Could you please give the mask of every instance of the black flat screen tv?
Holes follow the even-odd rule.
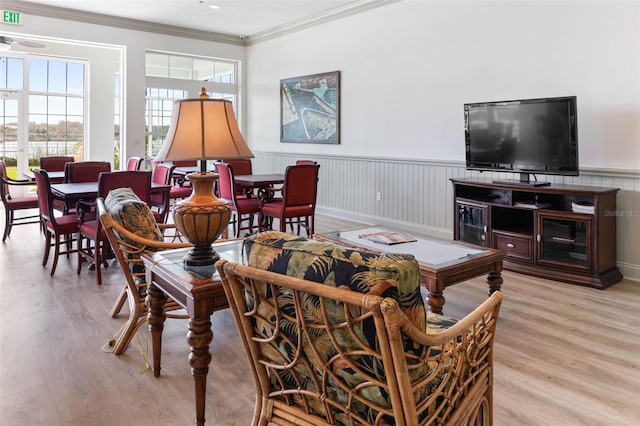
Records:
[[[531,174],[544,174],[578,176],[579,172],[578,161],[577,113],[575,96],[550,98],[474,103],[464,104],[466,168],[470,170],[520,173],[520,179],[505,182],[527,185],[548,185],[548,182],[531,181]]]

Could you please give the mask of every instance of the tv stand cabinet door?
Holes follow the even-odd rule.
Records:
[[[537,237],[538,251],[538,264],[564,268],[589,273],[593,272],[593,220],[592,215],[584,215],[568,213],[552,213],[538,212],[538,233]]]
[[[488,226],[489,222],[489,206],[481,203],[474,203],[466,201],[456,200],[455,207],[455,212],[456,216],[454,234],[454,240],[457,240],[481,246],[488,247],[490,240],[488,234],[489,230]]]

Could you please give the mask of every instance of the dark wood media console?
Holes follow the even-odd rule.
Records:
[[[451,179],[454,187],[454,239],[481,246],[505,250],[504,269],[550,279],[603,289],[621,280],[622,276],[616,265],[616,195],[619,189],[556,184],[536,187],[471,179]]]

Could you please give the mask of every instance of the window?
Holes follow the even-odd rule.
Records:
[[[235,107],[238,89],[237,85],[238,63],[233,61],[218,59],[178,55],[156,52],[146,52],[146,78],[147,82],[145,114],[146,118],[146,138],[145,142],[147,155],[152,158],[160,150],[170,124],[174,102],[181,99],[194,98],[200,93],[201,87],[205,87],[210,97],[230,100]]]
[[[173,108],[174,101],[176,100],[188,98],[188,93],[185,91],[155,88],[147,88],[146,97],[146,124],[147,134],[145,143],[146,147],[146,151],[150,156],[154,156],[160,149],[163,143],[170,124]]]
[[[85,90],[86,62],[53,58],[33,57],[29,55],[22,57],[0,56],[0,90],[2,97],[0,112],[0,157],[9,164],[17,167],[19,172],[39,164],[39,157],[54,155],[73,155],[80,159],[83,158],[85,134],[85,111],[86,107]]]
[[[37,159],[42,156],[61,155],[73,155],[81,159],[83,158],[84,130],[84,88],[85,64],[58,60],[40,59],[30,58],[29,63],[28,130],[29,152],[29,159]]]

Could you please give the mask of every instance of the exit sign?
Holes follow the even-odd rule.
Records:
[[[17,25],[22,25],[22,14],[21,12],[6,10],[2,10],[2,23],[4,24]]]

